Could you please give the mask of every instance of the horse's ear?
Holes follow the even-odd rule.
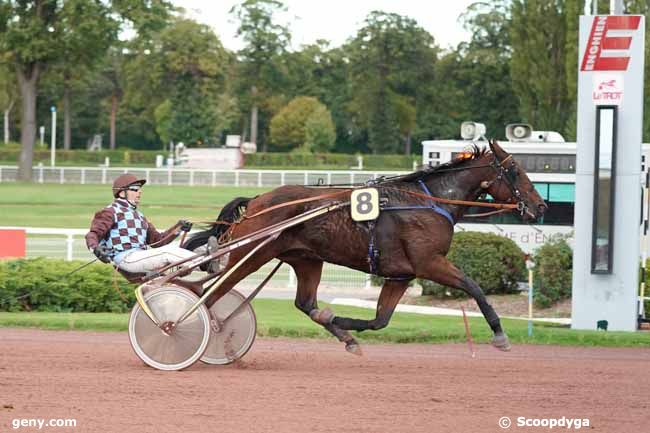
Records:
[[[497,139],[492,139],[488,141],[491,151],[501,160],[507,157],[508,153],[504,150],[501,147],[496,140]]]

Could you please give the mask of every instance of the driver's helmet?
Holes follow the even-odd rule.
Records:
[[[129,186],[134,185],[143,185],[146,183],[146,179],[138,179],[135,175],[126,173],[119,176],[114,180],[112,188],[114,197],[117,198],[120,192],[128,189]]]

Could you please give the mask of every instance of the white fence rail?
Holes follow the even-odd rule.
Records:
[[[297,185],[311,185],[319,183],[334,184],[362,183],[383,176],[389,176],[407,173],[399,171],[334,171],[312,170],[212,170],[175,168],[168,169],[125,167],[48,167],[39,165],[33,168],[33,178],[37,183],[107,184],[112,183],[113,179],[126,172],[132,173],[147,180],[148,184],[163,185],[204,186],[242,186],[273,187],[290,184]],[[17,178],[18,167],[14,166],[0,166],[0,182],[15,182]]]
[[[0,226],[0,230],[6,229],[17,230],[25,230],[27,238],[26,253],[28,258],[42,257],[63,259],[68,261],[73,260],[90,261],[96,257],[86,248],[84,236],[88,230],[82,229],[68,229]],[[326,263],[323,269],[321,287],[326,287],[332,289],[371,289],[370,279],[367,274],[336,265]],[[292,289],[296,287],[296,277],[292,269],[288,266],[284,266],[273,278],[270,283],[271,287]],[[248,277],[241,283],[245,286],[254,286],[260,283],[270,272],[276,262],[272,261]]]

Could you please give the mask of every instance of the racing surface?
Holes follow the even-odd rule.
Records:
[[[502,353],[486,345],[478,345],[476,358],[472,359],[466,345],[363,345],[364,357],[356,357],[345,352],[341,343],[325,340],[258,339],[243,360],[231,366],[211,366],[199,363],[182,372],[160,372],[145,366],[132,351],[126,333],[69,332],[0,328],[0,431],[97,432],[337,432],[430,432],[575,431],[564,427],[516,427],[517,417],[589,419],[589,427],[580,430],[604,432],[647,432],[650,419],[650,348],[628,349],[514,345],[511,353]],[[77,427],[12,428],[12,419],[76,419]],[[510,417],[513,425],[505,431],[497,423],[502,416]]]

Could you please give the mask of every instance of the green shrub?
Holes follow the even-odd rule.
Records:
[[[543,308],[547,308],[557,301],[571,297],[572,279],[572,250],[564,238],[559,238],[547,242],[539,248],[534,256],[535,265],[534,274],[534,301],[536,306]]]
[[[109,157],[111,165],[127,164],[154,164],[156,155],[166,153],[162,151],[147,151],[127,149],[118,149],[114,150],[95,151],[79,150],[60,150],[56,151],[56,160],[60,162],[66,162],[75,163],[80,165],[89,164],[103,164],[106,157]],[[0,147],[0,161],[17,162],[20,154],[20,149],[12,148]],[[50,162],[50,150],[42,149],[35,149],[33,159],[35,165],[40,161]]]
[[[514,241],[491,233],[469,232],[461,232],[455,234],[447,257],[451,262],[479,285],[486,294],[507,293],[513,293],[517,291],[519,281],[524,280],[525,272],[524,254]],[[445,296],[459,297],[466,296],[464,291],[449,288],[427,280],[420,279],[419,283],[423,286],[423,295]]]
[[[78,261],[67,261],[40,258],[0,261],[0,311],[39,311],[62,312],[127,312],[135,303],[134,286],[125,281],[121,276],[116,276],[117,285],[129,303],[124,302],[114,287],[113,281],[115,272],[111,266],[98,263],[89,266],[71,275],[66,275],[85,263]]]
[[[322,153],[309,153],[302,150],[291,153],[273,152],[249,154],[245,155],[244,168],[261,168],[268,167],[292,169],[298,167],[302,168],[305,167],[315,169],[335,169],[348,170],[352,167],[357,167],[357,156],[350,154]],[[411,171],[413,167],[413,161],[419,162],[419,157],[402,155],[363,155],[363,166],[364,170],[388,170]]]

